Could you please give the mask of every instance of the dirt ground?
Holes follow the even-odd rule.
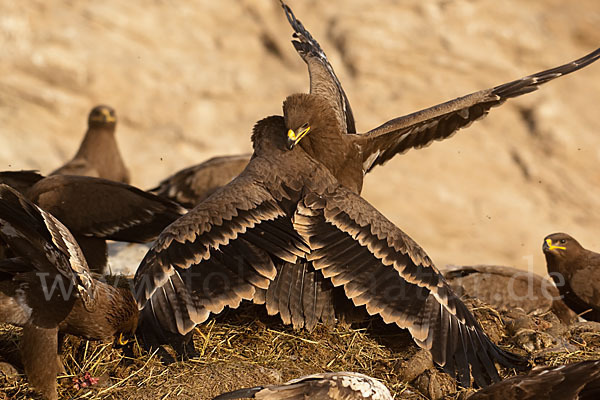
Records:
[[[193,339],[199,355],[189,360],[165,365],[159,355],[142,352],[136,344],[129,350],[114,349],[111,343],[94,343],[70,337],[65,344],[63,356],[67,374],[59,379],[61,398],[110,399],[209,399],[225,391],[273,383],[279,383],[307,374],[328,371],[356,371],[381,379],[398,399],[464,399],[474,389],[461,389],[450,376],[433,367],[428,353],[418,349],[407,332],[374,319],[351,327],[341,325],[330,331],[319,324],[314,332],[296,331],[281,324],[279,318],[267,316],[264,307],[248,304],[237,310],[230,310],[198,327]],[[506,349],[529,357],[532,365],[556,365],[600,357],[600,329],[597,323],[578,323],[570,327],[562,326],[554,314],[528,315],[520,311],[499,312],[476,300],[466,300],[492,340]],[[35,396],[22,375],[3,377],[1,362],[6,361],[19,367],[17,344],[19,329],[0,325],[0,399],[27,399]],[[100,382],[92,387],[76,388],[73,379],[83,377],[87,371]],[[516,371],[502,370],[502,376],[513,376]]]

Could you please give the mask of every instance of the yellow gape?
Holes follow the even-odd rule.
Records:
[[[287,135],[288,148],[291,149],[300,142],[300,140],[311,130],[310,126],[306,126],[306,127],[303,126],[298,134],[293,130],[289,128]]]
[[[552,244],[552,240],[550,239],[546,239],[546,242],[549,247],[549,250],[556,250],[554,249],[566,250],[566,247],[562,246],[557,246]]]
[[[111,115],[109,110],[105,109],[100,110],[105,117],[105,121],[109,123],[117,121],[116,120],[116,118]]]

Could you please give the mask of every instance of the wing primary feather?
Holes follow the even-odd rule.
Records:
[[[579,59],[569,63],[484,90],[469,94],[411,114],[393,119],[364,134],[354,135],[353,138],[362,150],[363,158],[363,172],[367,174],[375,165],[382,165],[397,154],[401,154],[412,148],[421,148],[429,145],[435,141],[447,139],[459,130],[468,126],[473,122],[485,117],[492,108],[503,104],[506,100],[535,91],[542,85],[554,79],[576,71],[600,59],[600,48]]]
[[[316,296],[315,277],[316,271],[309,271],[305,276],[303,291],[302,296],[304,317],[305,321],[305,327],[308,331],[312,331],[315,328],[318,321],[318,317],[316,314]]]
[[[302,297],[304,289],[304,280],[306,273],[307,266],[305,262],[299,262],[294,267],[294,282],[290,289],[290,304],[289,304],[293,328],[298,329],[304,327],[304,318]]]
[[[273,280],[270,284],[267,290],[266,295],[266,306],[268,315],[276,315],[279,311],[279,301],[278,297],[280,280],[281,276],[281,272],[284,266],[280,264],[276,266],[277,273]]]

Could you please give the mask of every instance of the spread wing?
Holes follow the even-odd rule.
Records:
[[[435,361],[453,375],[458,371],[460,381],[465,387],[470,384],[470,368],[477,385],[484,386],[499,378],[493,361],[512,367],[523,362],[518,357],[502,350],[492,343],[468,309],[453,293],[441,274],[423,250],[409,237],[358,195],[342,187],[338,187],[334,191],[323,195],[309,194],[300,202],[293,220],[294,227],[309,244],[311,251],[308,258],[318,270],[336,286],[343,286],[347,297],[357,306],[365,305],[368,313],[380,315],[386,323],[394,323],[403,328],[407,328],[418,345],[430,351]]]
[[[349,372],[334,372],[310,375],[289,381],[281,385],[262,386],[234,391],[217,396],[212,400],[229,400],[245,398],[252,398],[268,400],[293,400],[316,399],[332,399],[343,400],[356,399],[389,400],[393,399],[388,389],[381,383],[375,379],[359,373]]]
[[[434,141],[446,139],[460,129],[468,126],[473,122],[486,116],[491,108],[503,104],[507,99],[515,97],[537,90],[539,86],[554,79],[578,70],[600,59],[600,48],[579,59],[564,65],[544,71],[507,83],[495,87],[470,94],[435,106],[424,110],[391,120],[363,135],[352,136],[363,149],[363,169],[365,173],[371,170],[374,166],[383,164],[397,154],[401,154],[412,148],[421,148],[430,144]]]
[[[208,197],[219,188],[225,185],[241,173],[250,160],[250,154],[241,154],[243,155],[215,157],[196,165],[186,168],[163,180],[157,187],[149,191],[159,196],[169,199],[189,208],[193,207]]]
[[[156,320],[163,329],[175,333],[186,334],[197,324],[206,320],[210,313],[219,313],[225,306],[237,307],[242,299],[252,299],[257,289],[267,289],[276,272],[271,256],[293,264],[309,250],[299,237],[293,233],[290,220],[280,204],[291,197],[281,185],[270,190],[257,182],[256,176],[262,176],[273,167],[261,158],[254,158],[243,173],[163,231],[145,257],[137,271],[135,279],[136,297],[140,309],[144,307],[144,317]]]
[[[294,30],[293,38],[299,39],[291,41],[298,53],[306,63],[308,67],[310,78],[310,94],[316,93],[324,96],[329,99],[343,130],[349,133],[356,133],[354,118],[348,99],[337,77],[324,52],[318,43],[295,16],[289,6],[281,1],[282,6],[285,12],[288,21]]]
[[[75,286],[84,303],[86,309],[92,310],[95,304],[95,285],[82,252],[73,236],[65,226],[50,214],[35,205],[9,186],[0,184],[0,236],[2,240],[12,251],[15,255],[21,259],[27,260],[27,264],[41,272],[53,274],[59,273],[69,279]]]
[[[188,211],[175,203],[126,184],[103,179],[83,176],[57,175],[45,178],[34,185],[28,193],[28,197],[42,208],[52,214],[68,227],[72,232],[78,235],[114,240],[134,242],[146,242],[155,239],[166,226]]]
[[[527,374],[512,377],[490,386],[470,396],[468,400],[532,400],[536,399],[559,400],[590,400],[600,398],[600,360],[584,361],[572,364],[549,368],[541,368],[534,370]]]

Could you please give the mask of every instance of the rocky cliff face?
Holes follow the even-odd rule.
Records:
[[[281,112],[281,101],[290,93],[308,90],[306,67],[290,45],[291,31],[277,1],[177,1],[54,1],[0,2],[0,169],[38,169],[46,174],[74,155],[85,129],[87,113],[98,102],[114,106],[120,118],[116,136],[137,186],[148,188],[172,172],[214,155],[250,151],[249,133],[255,120]],[[600,250],[600,117],[600,63],[550,83],[537,92],[493,110],[488,117],[444,142],[399,156],[367,178],[364,196],[426,249],[437,264],[499,263],[545,270],[540,241],[548,232],[567,231],[589,248]],[[499,3],[472,0],[388,1],[345,0],[325,2],[290,0],[290,5],[327,52],[352,103],[359,131],[365,131],[394,117],[576,59],[600,45],[600,6],[597,0],[528,2],[509,0]]]

